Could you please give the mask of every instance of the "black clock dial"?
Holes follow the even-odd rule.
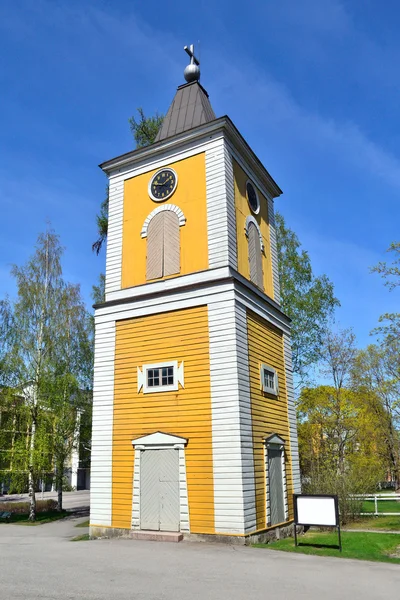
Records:
[[[255,213],[257,213],[259,209],[259,202],[257,193],[254,186],[253,185],[249,180],[246,185],[246,193],[247,197],[251,210]]]
[[[160,201],[167,199],[175,191],[177,180],[175,172],[170,169],[162,169],[156,173],[151,181],[150,190],[150,194],[155,200]]]

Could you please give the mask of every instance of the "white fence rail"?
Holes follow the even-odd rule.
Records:
[[[387,494],[381,494],[359,495],[355,495],[351,496],[355,499],[371,502],[374,502],[374,510],[367,512],[361,512],[360,515],[367,516],[372,516],[370,515],[379,516],[399,516],[400,519],[400,493],[389,493]],[[389,501],[398,503],[398,510],[395,512],[384,512],[379,509],[379,503]]]

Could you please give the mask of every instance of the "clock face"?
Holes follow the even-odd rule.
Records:
[[[149,194],[152,199],[159,202],[165,200],[173,194],[176,188],[177,184],[177,176],[175,172],[171,169],[160,169],[150,180],[149,187]]]
[[[248,201],[249,204],[252,211],[256,214],[259,212],[259,201],[257,192],[253,184],[249,181],[248,181],[246,185],[246,193]]]

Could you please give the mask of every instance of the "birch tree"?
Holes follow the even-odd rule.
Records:
[[[40,476],[54,466],[54,461],[60,461],[61,447],[65,448],[72,427],[64,425],[71,420],[73,411],[69,410],[74,391],[78,389],[82,380],[80,373],[84,371],[90,372],[91,357],[81,366],[80,361],[82,356],[72,356],[76,349],[76,340],[85,337],[85,348],[91,344],[85,325],[86,316],[78,288],[65,283],[62,276],[61,258],[63,251],[58,236],[49,229],[46,233],[39,235],[33,255],[23,267],[13,266],[12,271],[17,287],[17,300],[13,303],[4,304],[1,322],[7,338],[3,345],[3,352],[1,378],[14,392],[23,398],[23,405],[27,413],[27,441],[24,454],[23,443],[18,452],[21,471],[27,471],[30,500],[29,520],[35,520],[36,512],[35,490]]]

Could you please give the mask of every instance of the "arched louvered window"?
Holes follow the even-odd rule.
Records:
[[[152,217],[149,223],[147,231],[147,250],[146,273],[146,279],[150,280],[170,275],[176,274],[180,272],[180,242],[179,219],[177,213],[170,211],[163,211]]]
[[[262,257],[262,253],[259,233],[257,227],[253,222],[249,222],[247,231],[248,243],[249,261],[250,273],[250,280],[256,285],[263,290],[264,289],[263,282]]]

